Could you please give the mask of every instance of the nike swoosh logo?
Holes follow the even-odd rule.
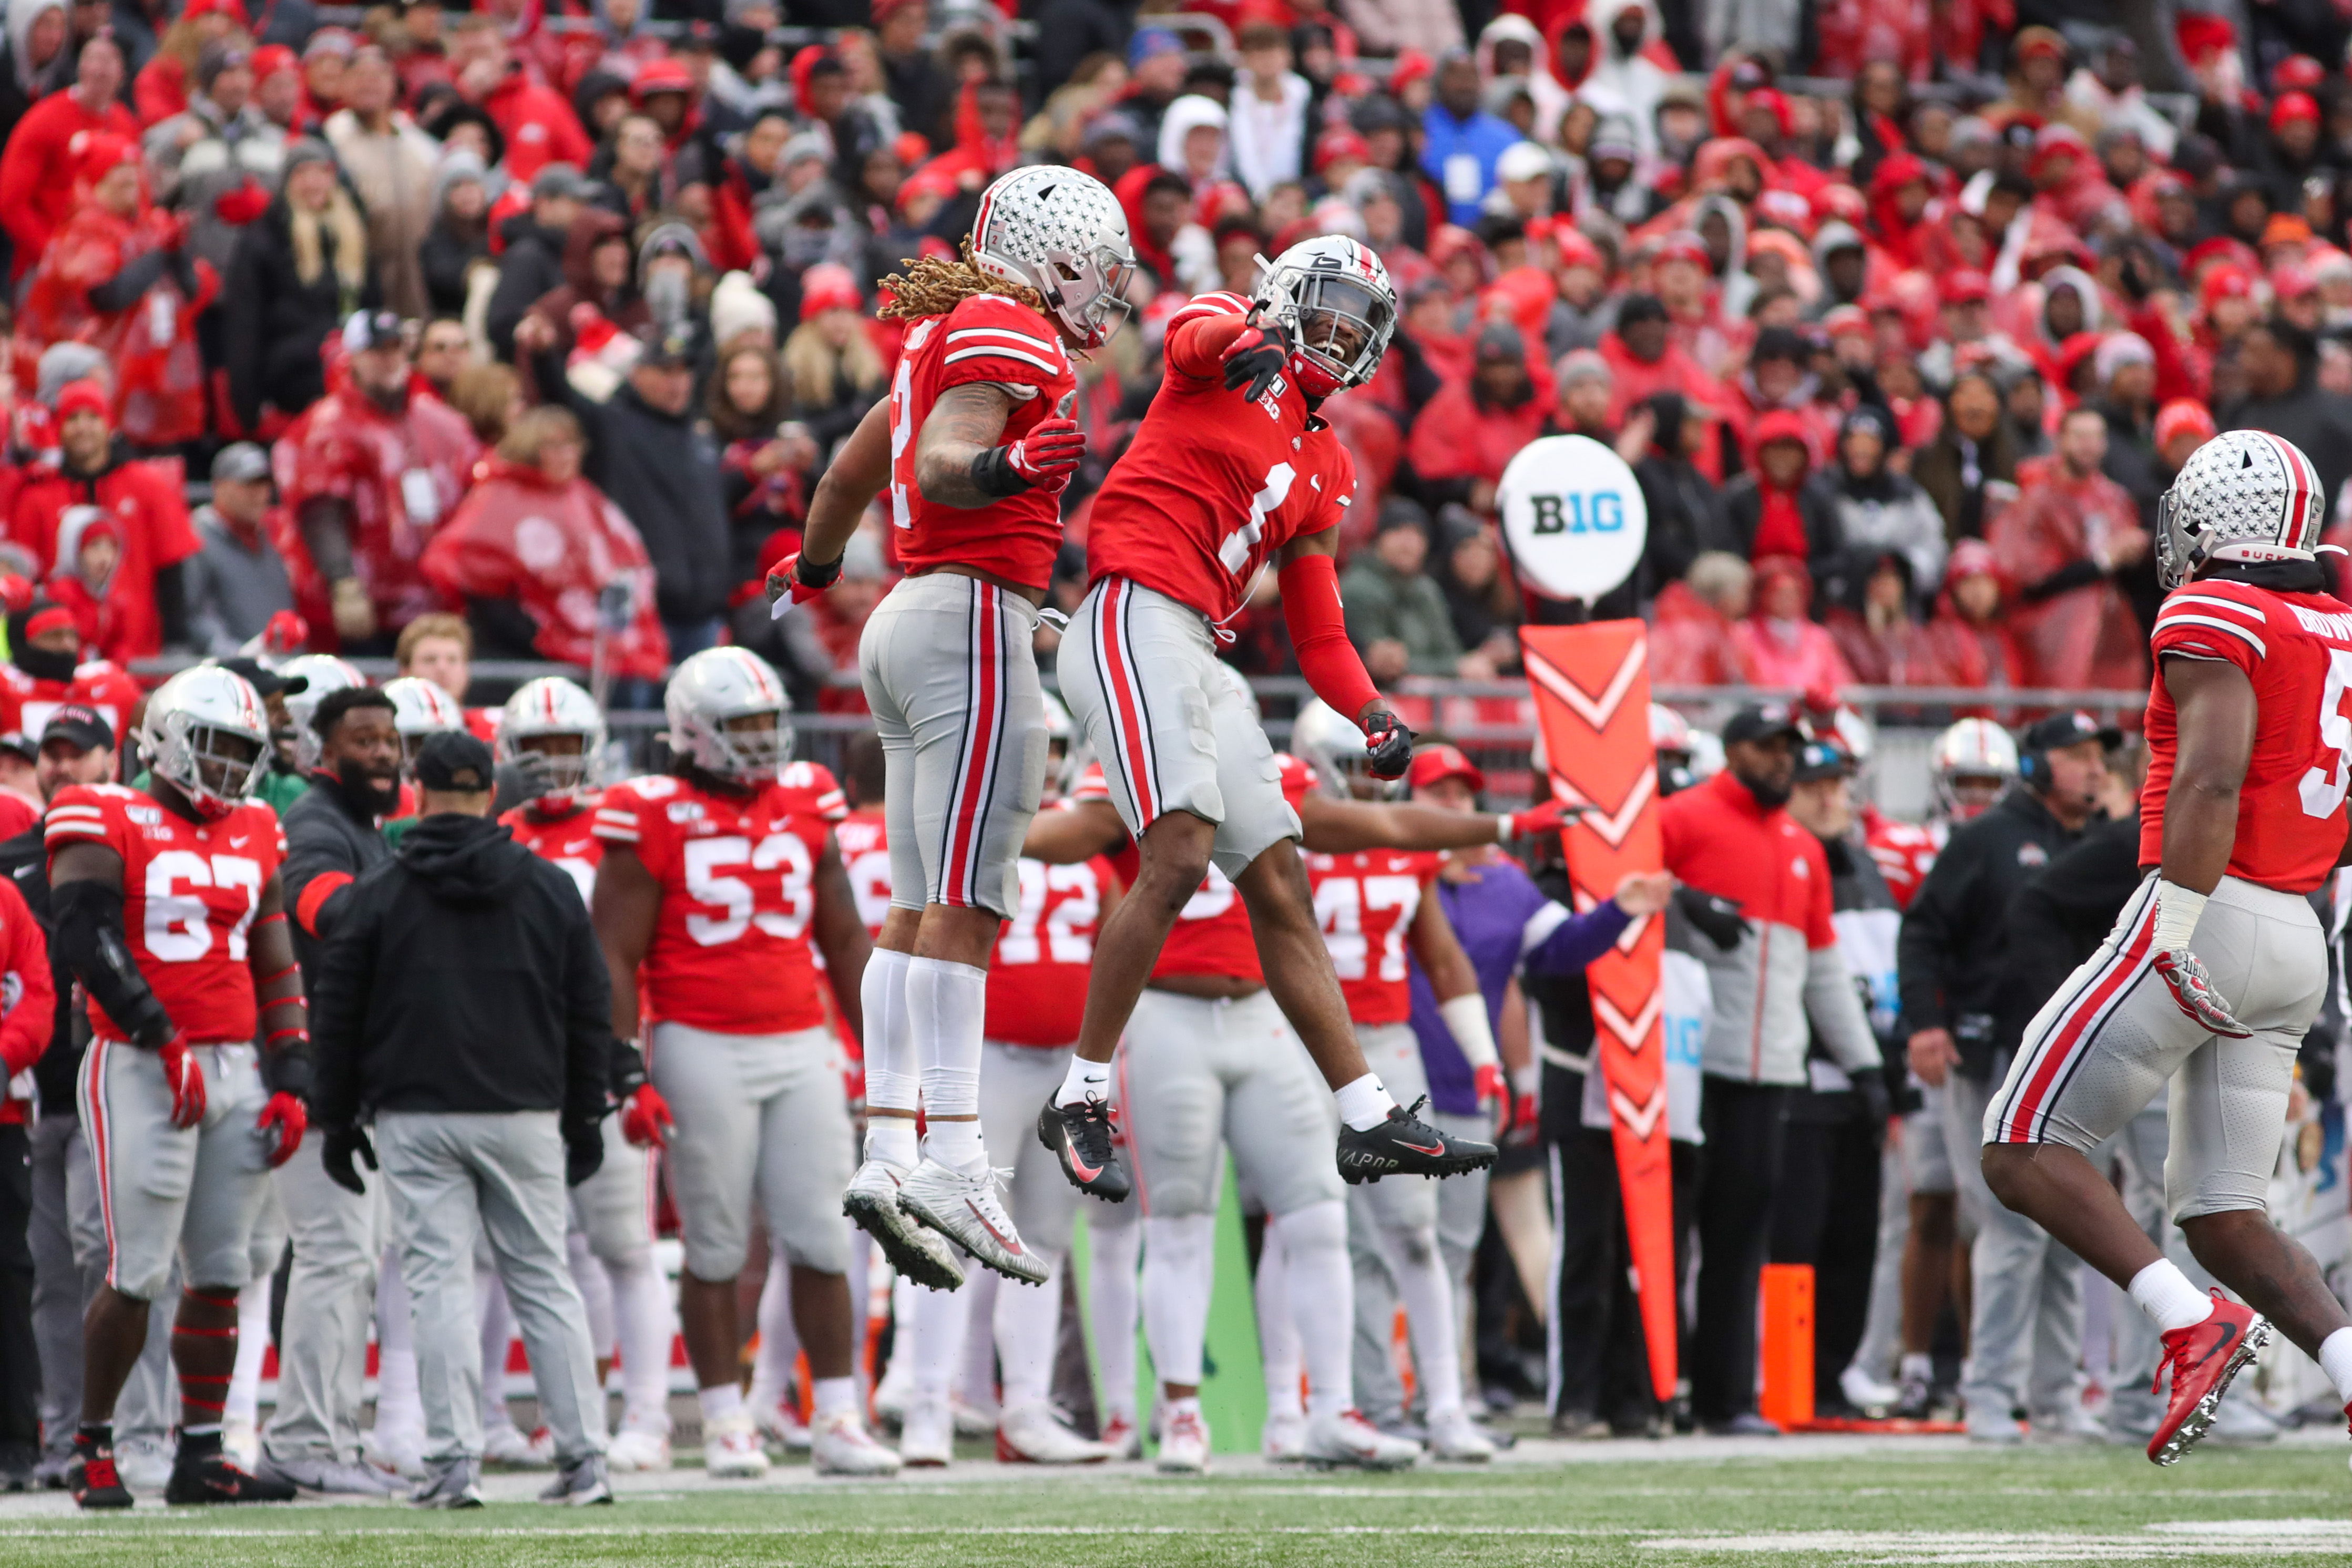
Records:
[[[2234,1321],[2221,1324],[2222,1336],[2194,1365],[2200,1366],[2228,1349],[2235,1343],[2241,1332],[2238,1324]]]
[[[1400,1142],[1400,1147],[1432,1157],[1442,1157],[1445,1151],[1443,1145],[1433,1146],[1424,1146]]]
[[[1074,1142],[1066,1142],[1065,1153],[1074,1174],[1082,1181],[1091,1181],[1100,1175],[1101,1167],[1088,1166],[1078,1154]]]
[[[247,841],[249,835],[246,836],[232,836],[228,841],[232,847],[243,846]]]
[[[992,1226],[972,1200],[967,1199],[967,1207],[981,1225],[983,1229],[1012,1255],[1018,1256],[1024,1255],[1023,1248],[1017,1239],[1009,1239]]]

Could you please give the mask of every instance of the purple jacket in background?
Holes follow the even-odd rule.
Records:
[[[1498,1017],[1507,984],[1523,965],[1532,973],[1580,972],[1608,949],[1631,922],[1612,900],[1579,917],[1541,893],[1517,862],[1499,860],[1478,868],[1479,880],[1457,883],[1440,878],[1434,885],[1444,909],[1473,966],[1491,1020]],[[1434,1110],[1462,1116],[1477,1113],[1474,1076],[1444,1020],[1427,976],[1416,958],[1411,968],[1412,1025],[1419,1043]]]

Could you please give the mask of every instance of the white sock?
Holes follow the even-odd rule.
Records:
[[[1057,1258],[1039,1250],[1034,1253],[1055,1272],[1041,1286],[1006,1281],[999,1286],[993,1314],[993,1336],[1002,1389],[1002,1406],[1007,1410],[1048,1403],[1059,1334],[1062,1286]]]
[[[255,1424],[257,1418],[257,1399],[260,1376],[269,1343],[269,1314],[272,1288],[269,1275],[257,1276],[241,1291],[238,1303],[237,1350],[224,1410],[226,1420]]]
[[[1162,1420],[1171,1421],[1178,1416],[1189,1413],[1196,1418],[1200,1416],[1201,1404],[1199,1397],[1195,1395],[1182,1397],[1164,1396],[1162,1403]]]
[[[853,1375],[813,1379],[813,1404],[814,1416],[821,1418],[838,1412],[856,1414],[857,1406],[857,1383]]]
[[[799,1343],[792,1313],[789,1289],[790,1265],[779,1248],[773,1248],[757,1307],[757,1322],[761,1343],[755,1360],[751,1398],[754,1409],[769,1409],[780,1405],[795,1369]]]
[[[893,1356],[906,1355],[911,1374],[911,1404],[921,1406],[942,1405],[949,1401],[956,1373],[963,1360],[963,1348],[973,1292],[970,1283],[953,1291],[918,1290],[914,1294],[913,1312],[899,1323]]]
[[[2352,1326],[2335,1331],[2325,1339],[2319,1348],[2318,1359],[2323,1370],[2334,1385],[2339,1398],[2352,1406]]]
[[[1213,1277],[1213,1214],[1145,1217],[1143,1223],[1145,1242],[1142,1278],[1142,1304],[1146,1340],[1161,1382],[1195,1386],[1202,1382],[1205,1335]]]
[[[624,1417],[628,1424],[648,1429],[667,1432],[668,1371],[675,1333],[675,1319],[666,1280],[648,1254],[620,1263],[606,1263],[605,1270],[612,1281],[613,1305],[625,1396]]]
[[[2172,1261],[2161,1259],[2140,1270],[2129,1282],[2128,1294],[2162,1333],[2185,1328],[2204,1321],[2213,1312],[2214,1301],[2198,1289]]]
[[[901,1167],[911,1168],[919,1160],[919,1145],[914,1117],[908,1116],[870,1115],[863,1151],[866,1157],[878,1159]]]
[[[1376,1225],[1373,1237],[1375,1249],[1389,1270],[1407,1314],[1414,1367],[1431,1419],[1460,1413],[1463,1402],[1457,1318],[1453,1289],[1443,1264],[1433,1223],[1424,1228],[1400,1229]]]
[[[1087,1307],[1102,1393],[1105,1417],[1122,1416],[1132,1425],[1139,1415],[1136,1350],[1137,1281],[1142,1234],[1141,1220],[1129,1215],[1121,1223],[1103,1224],[1089,1220],[1089,1241],[1092,1257]]]
[[[1397,1103],[1377,1076],[1370,1071],[1334,1092],[1341,1119],[1350,1129],[1365,1131],[1380,1124]]]
[[[1330,1198],[1281,1216],[1286,1265],[1288,1270],[1290,1309],[1305,1363],[1307,1381],[1307,1409],[1309,1417],[1335,1416],[1353,1405],[1351,1356],[1354,1313],[1352,1268],[1348,1250],[1345,1201]]]
[[[574,1229],[566,1236],[566,1263],[584,1305],[593,1353],[601,1360],[614,1356],[617,1337],[613,1283],[604,1265],[590,1249],[585,1232]]]
[[[983,1166],[985,1156],[977,1119],[987,976],[984,970],[971,966],[919,957],[908,960],[906,991],[908,1019],[919,1071],[922,1103],[929,1115],[931,1156],[968,1175]],[[968,1124],[942,1119],[973,1117]]]
[[[861,981],[867,1104],[911,1113],[916,1109],[919,1081],[915,1051],[908,1022],[906,983],[911,956],[878,946],[873,949]],[[879,1118],[894,1124],[898,1118]]]
[[[1931,1355],[1924,1353],[1905,1353],[1901,1355],[1898,1376],[1904,1381],[1917,1380],[1923,1382],[1933,1382],[1933,1366]]]
[[[706,1427],[718,1423],[730,1421],[745,1414],[745,1404],[741,1388],[739,1385],[730,1382],[698,1389],[698,1401]]]
[[[1254,1289],[1269,1418],[1303,1416],[1301,1342],[1292,1315],[1287,1261],[1282,1221],[1270,1217],[1266,1222]]]
[[[1055,1103],[1062,1105],[1076,1105],[1091,1097],[1108,1103],[1110,1098],[1110,1063],[1090,1061],[1073,1054],[1063,1083],[1055,1095]]]

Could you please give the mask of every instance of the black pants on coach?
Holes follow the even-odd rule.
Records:
[[[22,1124],[0,1124],[0,1456],[31,1464],[39,1442],[38,1402],[41,1376],[32,1310],[34,1270],[28,1232],[33,1206],[29,1126]]]
[[[1784,1145],[1790,1089],[1707,1075],[1703,1079],[1701,1167],[1696,1199],[1696,1223],[1700,1252],[1690,1373],[1694,1417],[1703,1425],[1728,1420],[1754,1409],[1757,1347],[1757,1306],[1760,1267],[1766,1259]]]
[[[1843,1404],[1839,1378],[1859,1346],[1867,1320],[1880,1216],[1881,1142],[1855,1094],[1801,1092],[1788,1127],[1771,1239],[1771,1262],[1811,1265],[1814,1269],[1815,1395],[1817,1406]]]

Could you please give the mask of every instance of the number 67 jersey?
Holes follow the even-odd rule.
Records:
[[[2163,601],[2150,641],[2158,671],[2146,716],[2150,766],[2143,793],[2139,862],[2144,868],[2162,862],[2163,809],[2176,767],[2178,735],[2176,708],[2162,674],[2166,657],[2221,661],[2238,666],[2252,684],[2257,710],[2255,731],[2227,874],[2274,891],[2305,895],[2326,882],[2346,841],[2347,789],[2352,779],[2352,607],[2325,593],[2278,592],[2233,580],[2208,578],[2186,583]]]
[[[67,845],[88,842],[112,849],[121,857],[126,934],[133,961],[175,1027],[193,1043],[250,1042],[257,1033],[257,1004],[248,963],[248,936],[262,893],[286,857],[286,841],[275,811],[264,802],[248,802],[218,820],[190,821],[146,793],[119,785],[70,786],[57,795],[45,819],[45,847],[51,859]],[[89,1009],[93,1031],[118,1041],[128,1036],[92,1001]]]
[[[828,824],[807,808],[805,794],[775,782],[742,795],[705,789],[672,776],[646,776],[608,787],[594,810],[594,837],[635,852],[661,887],[660,909],[640,974],[651,1019],[730,1035],[773,1035],[819,1027],[825,1021],[808,935],[815,905],[814,871],[825,846]]]

